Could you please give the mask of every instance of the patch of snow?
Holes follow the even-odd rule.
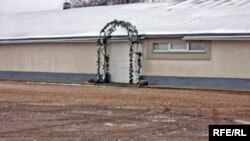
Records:
[[[75,131],[79,130],[79,126],[74,124],[72,125],[65,130],[69,131]]]
[[[151,120],[154,122],[158,122],[159,121],[155,119]]]
[[[176,120],[172,119],[163,119],[159,121],[164,122],[172,123],[170,122],[176,122]]]
[[[168,122],[168,123],[172,122],[176,122],[176,120],[172,118],[162,115],[158,115],[156,116],[152,116],[147,119],[149,119],[154,122]]]
[[[138,125],[134,124],[122,124],[121,127],[136,127]]]
[[[112,123],[104,123],[105,126],[113,127],[115,125]]]
[[[97,113],[96,112],[88,111],[72,111],[72,113],[83,114],[89,114],[96,115]],[[98,113],[98,115],[99,115],[99,114]]]
[[[86,114],[97,115],[113,115],[113,112],[111,111],[93,111],[95,112],[91,111],[72,111],[72,113]]]
[[[250,121],[240,120],[234,120],[235,123],[244,124],[249,124],[250,126]]]
[[[118,107],[114,107],[118,109],[131,110],[148,110],[148,108],[147,107],[133,106],[124,106],[120,107],[116,106]]]
[[[168,132],[169,135],[178,134],[180,132],[176,131],[171,131],[173,132]]]
[[[113,115],[113,112],[111,111],[107,111],[106,114],[109,115]]]
[[[201,136],[204,137],[208,137],[209,136],[208,133],[202,133]]]
[[[163,3],[146,3],[122,5],[79,8],[67,10],[58,10],[12,14],[0,14],[0,39],[13,39],[36,38],[74,37],[85,36],[87,37],[98,36],[101,29],[109,22],[115,19],[128,21],[137,27],[140,34],[153,35],[191,34],[214,33],[250,33],[250,0],[229,0],[225,1],[211,0],[202,1],[192,0],[186,0],[178,2],[171,0]],[[114,35],[126,35],[125,30],[117,30]]]

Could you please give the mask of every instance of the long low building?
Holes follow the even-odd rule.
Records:
[[[205,87],[236,88],[241,88],[250,89],[250,2],[247,0],[230,0],[226,1],[210,0],[197,2],[196,0],[175,1],[171,0],[163,3],[151,3],[93,7],[64,10],[58,10],[12,14],[4,14],[0,15],[0,79],[15,80],[81,83],[91,79],[97,79],[97,46],[96,41],[99,37],[100,31],[106,24],[116,19],[129,22],[137,28],[142,43],[139,47],[142,53],[142,68],[140,78],[148,81],[150,85],[198,86]],[[129,83],[129,43],[126,31],[119,27],[114,33],[108,45],[110,61],[110,70],[111,82],[120,83]]]

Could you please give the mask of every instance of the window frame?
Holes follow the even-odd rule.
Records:
[[[169,51],[169,43],[153,43],[153,52],[158,52],[159,53]],[[168,48],[168,50],[155,50],[155,45],[157,44],[167,44]]]
[[[153,46],[152,48],[152,52],[155,53],[205,53],[206,51],[205,47],[203,50],[190,50],[190,44],[193,43],[200,43],[204,45],[204,43],[202,42],[197,42],[191,41],[193,42],[154,42],[152,46]],[[168,50],[155,50],[155,44],[167,44],[168,46]],[[174,45],[175,44],[186,44],[186,49],[172,49],[172,45]]]

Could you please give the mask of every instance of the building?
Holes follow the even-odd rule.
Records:
[[[96,79],[97,69],[97,48],[96,41],[99,35],[100,30],[109,22],[115,19],[127,21],[131,23],[137,27],[142,43],[140,46],[143,54],[142,61],[142,78],[149,81],[149,84],[154,85],[198,86],[207,87],[236,88],[243,88],[250,89],[250,2],[247,0],[232,0],[224,1],[210,0],[197,2],[196,0],[186,0],[177,2],[171,1],[160,3],[132,4],[126,5],[105,6],[71,9],[63,11],[58,10],[12,14],[4,14],[0,15],[0,79],[43,81],[70,82],[78,83],[87,81],[92,78]],[[128,47],[128,42],[126,34],[123,29],[117,29],[113,36],[108,47],[110,55],[110,73],[112,82],[128,83],[129,68]]]

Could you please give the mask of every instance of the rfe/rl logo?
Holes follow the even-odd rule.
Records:
[[[209,125],[209,141],[222,141],[226,140],[243,141],[250,141],[250,125]]]
[[[247,134],[245,134],[243,129],[213,129],[213,136],[229,136],[227,137],[232,136],[240,136],[238,137],[243,136],[247,136]]]

